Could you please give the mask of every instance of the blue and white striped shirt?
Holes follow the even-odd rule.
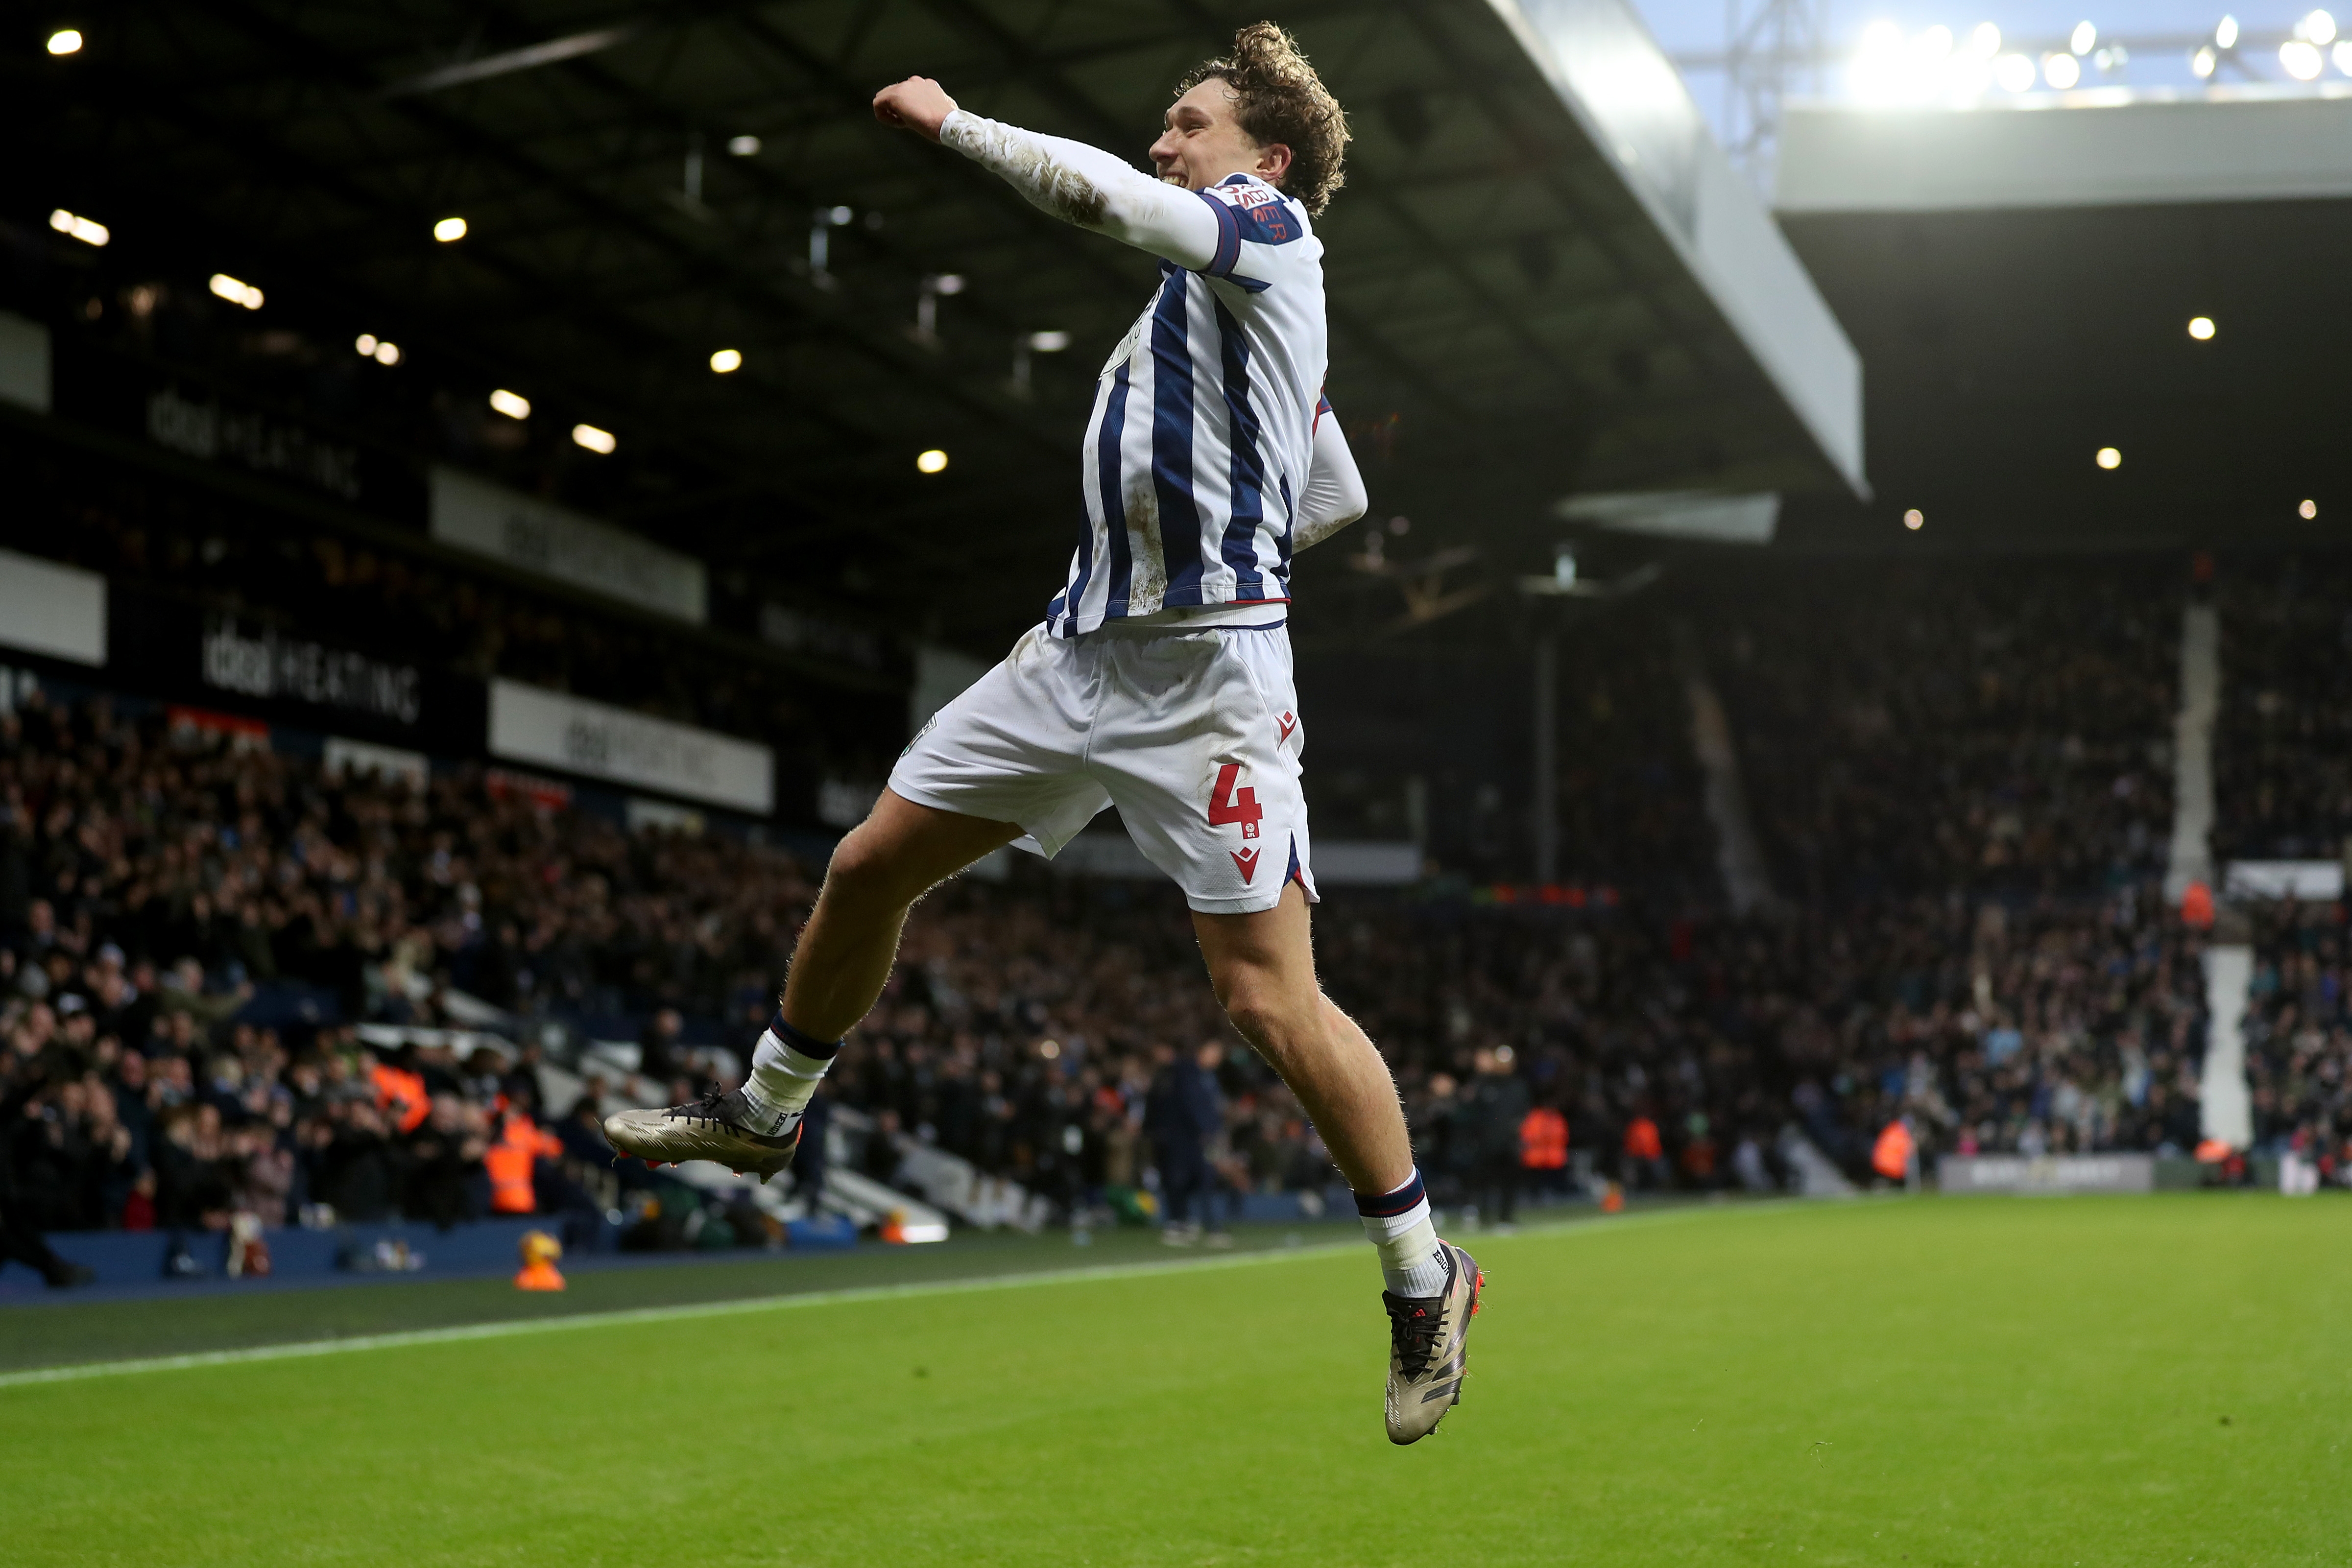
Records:
[[[1047,610],[1048,631],[1063,637],[1168,610],[1287,602],[1293,525],[1309,471],[1315,414],[1328,359],[1320,246],[1301,204],[1255,176],[1240,172],[1195,195],[1213,212],[1219,237],[1213,259],[1196,271],[1163,260],[1159,290],[1103,367],[1082,452],[1083,512],[1080,535],[1066,584]]]

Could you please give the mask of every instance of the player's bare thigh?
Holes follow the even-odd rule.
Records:
[[[1192,913],[1194,926],[1218,1000],[1236,1024],[1257,1043],[1260,1030],[1276,1036],[1298,1028],[1318,1013],[1323,1000],[1315,977],[1308,909],[1304,891],[1296,881],[1286,883],[1273,908],[1244,914]]]
[[[886,788],[866,819],[842,840],[827,869],[825,893],[835,897],[853,894],[861,901],[903,906],[990,852],[1022,836],[1022,827],[918,804]]]

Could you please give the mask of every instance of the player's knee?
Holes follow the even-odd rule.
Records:
[[[1253,975],[1237,977],[1226,989],[1222,998],[1229,1020],[1248,1041],[1268,1059],[1276,1062],[1297,1044],[1304,1030],[1312,1026],[1313,1009],[1303,1009],[1276,984]]]
[[[897,875],[891,859],[875,835],[863,827],[849,832],[838,844],[826,869],[824,892],[828,900],[861,904],[887,904],[893,902]]]

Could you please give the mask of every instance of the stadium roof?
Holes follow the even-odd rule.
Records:
[[[149,273],[190,293],[218,271],[266,290],[268,333],[241,325],[236,354],[363,372],[347,347],[362,330],[402,343],[412,405],[395,417],[384,378],[333,405],[370,434],[418,428],[423,444],[647,532],[785,596],[901,612],[911,593],[934,633],[998,629],[1034,612],[1069,548],[1069,455],[1098,363],[1151,286],[1151,263],[1105,241],[1068,235],[975,166],[871,123],[874,89],[919,70],[977,110],[1141,156],[1176,77],[1259,12],[1183,0],[827,0],[638,9],[563,3],[316,7],[270,0],[189,0],[107,11],[71,59],[13,62],[15,115],[53,158],[11,169],[19,224],[60,207],[98,217],[115,235],[101,273],[67,279],[93,297]],[[1326,218],[1334,353],[1331,386],[1385,511],[1413,511],[1440,542],[1483,538],[1574,491],[1860,489],[1859,361],[1760,204],[1732,174],[1657,47],[1620,0],[1400,0],[1278,7],[1353,113],[1349,182]],[[481,401],[497,387],[530,400],[530,426],[504,427]],[[574,422],[615,433],[615,455],[591,457],[566,439]],[[1019,351],[1035,333],[1068,333],[1067,352]],[[946,450],[944,474],[918,474],[916,453]],[[719,349],[743,355],[732,375],[709,368]],[[446,217],[465,219],[462,240],[436,241]],[[915,329],[928,289],[937,331]]]
[[[1783,538],[1839,545],[1906,543],[1902,513],[1922,510],[1921,543],[2010,546],[2334,544],[2352,522],[2352,444],[2342,438],[2342,367],[2352,361],[2352,319],[2335,306],[2352,239],[2352,92],[2327,88],[2230,86],[2194,91],[2096,89],[1961,108],[1890,110],[1816,105],[1792,109],[1784,130],[1777,202],[1783,225],[1870,365],[1870,464],[1878,498],[1867,507],[1805,500],[1784,514]]]

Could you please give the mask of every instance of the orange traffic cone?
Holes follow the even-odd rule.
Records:
[[[554,1266],[554,1260],[562,1255],[562,1245],[556,1238],[541,1230],[530,1230],[521,1238],[520,1249],[524,1265],[513,1281],[518,1289],[528,1291],[560,1291],[566,1288],[565,1279]]]

